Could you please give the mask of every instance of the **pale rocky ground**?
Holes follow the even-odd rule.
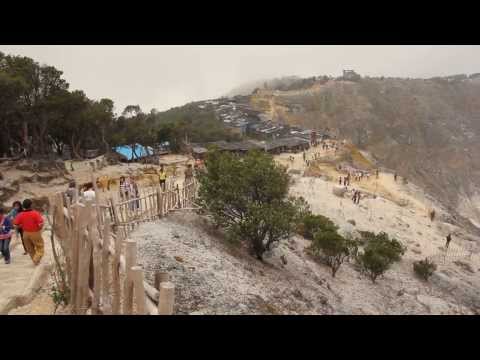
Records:
[[[192,213],[177,213],[155,223],[141,225],[131,236],[138,241],[140,259],[151,282],[155,270],[169,271],[176,285],[176,313],[182,314],[474,314],[480,312],[479,241],[452,225],[442,221],[449,218],[439,206],[423,196],[422,191],[413,185],[394,182],[391,174],[381,173],[377,185],[374,178],[351,184],[356,188],[376,191],[377,198],[362,199],[358,206],[347,197],[341,199],[331,192],[336,183],[316,177],[305,177],[293,174],[292,195],[303,196],[310,203],[312,211],[329,217],[340,226],[342,233],[355,233],[355,230],[384,231],[404,243],[408,249],[401,262],[396,264],[374,284],[356,270],[353,264],[344,264],[333,279],[327,267],[312,260],[304,251],[310,242],[298,236],[283,242],[266,257],[264,264],[247,254],[245,250],[225,243],[220,234],[215,234],[204,218]],[[427,257],[432,257],[440,267],[427,284],[414,276],[412,262]],[[303,171],[302,154],[297,154],[292,165],[288,160],[289,154],[282,154],[277,159],[295,170]],[[443,248],[446,234],[453,231],[453,240],[446,255]],[[436,207],[438,220],[431,222],[427,217],[427,208]],[[323,170],[324,174],[338,180],[335,170],[327,166]],[[282,254],[288,262],[285,266],[281,260]],[[355,220],[355,226],[351,225],[347,220]],[[407,206],[398,205],[406,200]]]

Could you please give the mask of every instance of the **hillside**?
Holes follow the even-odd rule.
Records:
[[[480,152],[480,84],[472,79],[452,80],[438,78],[430,79],[364,78],[357,82],[338,80],[316,81],[311,85],[299,89],[284,91],[277,89],[258,91],[250,97],[253,108],[267,113],[274,121],[321,130],[327,128],[334,129],[342,137],[351,141],[362,150],[368,151],[380,166],[396,170],[401,175],[423,187],[428,194],[448,206],[455,216],[461,215],[480,225],[480,163],[474,156]]]
[[[439,208],[439,220],[432,223],[427,217],[427,209],[438,205],[425,198],[422,190],[412,184],[394,183],[392,173],[382,172],[378,181],[372,178],[352,185],[366,194],[376,192],[377,197],[366,196],[357,206],[348,197],[340,198],[331,192],[339,173],[328,162],[318,167],[321,176],[304,176],[305,167],[301,154],[295,154],[293,163],[288,160],[290,153],[276,156],[278,162],[288,166],[292,175],[291,194],[304,196],[310,204],[313,212],[327,216],[340,226],[341,232],[357,234],[361,231],[384,231],[400,240],[408,249],[402,260],[374,284],[351,263],[344,264],[335,278],[331,277],[329,269],[314,259],[305,251],[311,242],[298,235],[282,242],[265,256],[265,261],[261,262],[248,254],[245,248],[226,242],[222,233],[213,228],[206,216],[185,212],[174,214],[155,223],[141,225],[132,235],[139,245],[138,256],[146,272],[147,280],[153,283],[153,273],[158,270],[169,272],[177,285],[175,314],[476,314],[480,310],[479,255],[479,241],[460,228],[443,221],[449,215]],[[428,283],[416,278],[412,269],[412,262],[430,256],[440,267]],[[445,234],[450,231],[454,233],[454,241],[447,253],[443,250]]]

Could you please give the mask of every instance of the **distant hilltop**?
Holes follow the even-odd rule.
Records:
[[[329,75],[320,75],[304,78],[297,76],[287,76],[278,78],[257,80],[245,83],[232,89],[224,96],[231,97],[241,95],[249,95],[257,89],[279,90],[284,91],[311,87],[316,82],[325,82],[329,80],[337,80],[358,81],[363,77],[358,71],[350,69],[344,69],[341,75],[336,77]],[[416,80],[447,82],[480,82],[480,73],[474,73],[469,75],[465,74],[457,74],[445,76],[440,76],[428,78],[412,78],[390,77],[381,76],[375,77],[364,76],[368,79],[377,79]]]

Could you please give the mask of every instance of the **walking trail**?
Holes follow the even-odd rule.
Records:
[[[24,250],[20,238],[13,237],[11,248],[11,264],[5,264],[3,258],[0,261],[0,314],[7,314],[12,310],[20,306],[25,305],[31,301],[44,284],[48,278],[52,267],[52,256],[51,247],[49,241],[50,231],[44,231],[43,236],[45,243],[45,255],[38,267],[34,265],[29,255],[24,255]]]

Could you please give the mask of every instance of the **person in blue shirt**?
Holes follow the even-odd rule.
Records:
[[[12,208],[8,214],[7,215],[13,225],[14,220],[17,215],[23,211],[23,209],[22,205],[20,201],[15,201],[12,206]],[[26,250],[25,245],[23,238],[23,231],[21,228],[17,228],[16,231],[19,236],[20,236],[24,250],[24,255],[28,255]]]
[[[10,264],[11,259],[10,254],[10,243],[12,235],[12,223],[9,217],[6,216],[3,208],[0,208],[0,251],[4,258],[6,264]]]

